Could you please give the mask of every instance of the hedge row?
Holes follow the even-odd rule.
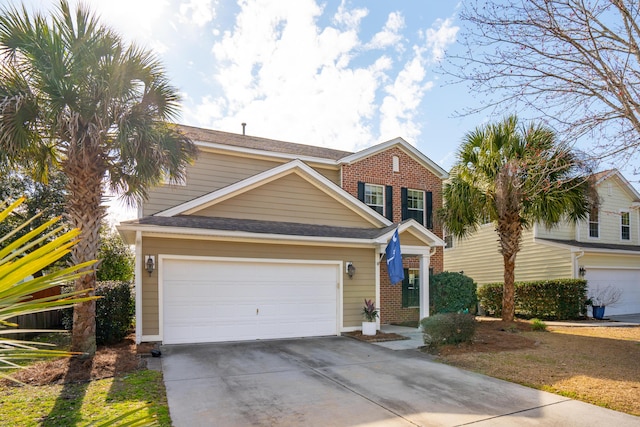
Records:
[[[542,281],[520,282],[515,282],[515,311],[518,316],[529,318],[538,318],[560,320],[574,319],[586,316],[587,281],[583,279],[559,279]],[[496,316],[501,316],[503,287],[503,283],[493,283],[480,286],[478,291],[479,304],[489,313]]]

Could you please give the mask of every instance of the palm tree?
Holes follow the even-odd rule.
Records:
[[[50,170],[59,169],[67,176],[66,214],[71,225],[80,229],[80,241],[72,249],[72,262],[77,265],[97,257],[99,245],[99,228],[106,211],[102,205],[105,183],[132,203],[145,197],[150,186],[159,182],[164,175],[175,181],[183,179],[184,167],[197,153],[194,144],[167,121],[177,117],[179,99],[175,88],[170,85],[158,60],[150,53],[134,45],[127,46],[112,30],[99,24],[98,19],[81,3],[73,14],[66,0],[62,0],[52,17],[35,12],[31,17],[26,9],[4,8],[0,14],[0,165],[27,167],[38,179],[45,181]],[[91,354],[95,353],[95,301],[75,306],[72,336],[72,350]],[[87,270],[87,274],[74,281],[77,290],[92,288],[95,282],[95,272]]]
[[[517,117],[511,116],[501,122],[477,128],[465,136],[458,154],[458,159],[451,171],[451,178],[443,190],[443,207],[438,214],[445,228],[456,238],[465,237],[477,230],[478,226],[489,221],[495,225],[504,264],[504,280],[502,320],[513,321],[515,312],[514,299],[514,275],[516,256],[520,249],[522,230],[538,222],[549,228],[561,221],[567,220],[574,222],[586,218],[590,206],[598,202],[592,195],[592,187],[584,166],[572,151],[558,143],[552,130],[540,125],[519,126]]]

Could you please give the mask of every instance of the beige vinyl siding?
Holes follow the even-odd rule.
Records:
[[[276,221],[337,226],[360,227],[371,227],[371,223],[348,207],[342,204],[295,173],[292,173],[283,177],[196,212],[194,214],[199,215],[217,217]]]
[[[590,238],[588,231],[588,222],[584,221],[580,222],[578,236],[575,240],[586,242],[595,242],[611,244],[619,244],[640,245],[638,238],[638,226],[639,222],[638,217],[639,213],[638,209],[630,209],[632,201],[627,192],[624,191],[616,179],[609,179],[599,185],[598,190],[601,204],[599,210],[599,219],[600,227],[599,238]],[[630,214],[630,240],[621,240],[621,219],[620,210],[627,210]]]
[[[364,298],[375,299],[375,249],[357,248],[296,246],[253,243],[225,242],[215,242],[200,240],[155,238],[143,237],[142,253],[158,255],[168,254],[219,257],[263,258],[272,259],[329,260],[352,261],[358,270],[351,280],[343,270],[343,293],[342,297],[343,309],[343,327],[357,327],[361,325],[362,319],[361,312]],[[157,335],[159,330],[157,270],[150,277],[146,272],[142,272],[142,335]],[[251,274],[245,271],[237,274]]]
[[[597,254],[591,253],[587,253],[578,259],[578,264],[588,269],[590,267],[607,267],[630,268],[640,268],[640,253],[633,255],[598,253]]]
[[[492,224],[486,224],[470,237],[462,240],[454,240],[453,248],[444,251],[444,270],[456,272],[463,271],[465,275],[471,277],[479,284],[502,282],[504,278],[504,269],[503,258],[499,251],[498,237]],[[533,242],[533,230],[524,230],[522,239],[521,250],[517,255],[515,277],[516,281],[524,281],[554,278],[572,278],[571,255],[569,250],[544,245]]]
[[[528,230],[523,233],[523,238],[521,249],[516,258],[516,281],[524,281],[567,278],[572,278],[573,274],[572,269],[572,258],[570,250],[542,244],[533,241],[533,230]]]
[[[537,224],[535,229],[536,233],[536,237],[541,238],[552,239],[571,240],[575,240],[576,230],[576,224],[564,221],[548,230],[543,224]]]
[[[409,232],[405,231],[406,232],[400,233],[399,237],[401,245],[408,246],[425,246],[425,243],[421,240],[417,238]]]
[[[187,167],[186,174],[186,185],[162,185],[152,188],[149,192],[149,198],[143,205],[143,216],[151,215],[204,195],[283,164],[284,160],[276,160],[272,161],[246,157],[201,151],[194,164]],[[316,168],[317,171],[338,185],[340,181],[339,170],[327,168]]]

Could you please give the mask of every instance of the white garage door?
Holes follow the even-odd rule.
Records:
[[[619,269],[591,268],[587,267],[585,278],[588,282],[589,291],[588,295],[593,295],[597,288],[602,289],[609,285],[612,285],[621,289],[622,295],[619,302],[614,306],[607,306],[605,310],[605,316],[640,313],[640,269]]]
[[[163,312],[163,342],[169,344],[266,339],[332,335],[337,335],[337,304],[339,265],[315,262],[277,261],[262,262],[258,260],[240,261],[201,259],[196,260],[174,259],[162,259],[161,271]]]

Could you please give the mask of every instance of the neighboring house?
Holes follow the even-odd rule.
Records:
[[[525,281],[560,278],[587,278],[590,295],[598,288],[613,285],[621,289],[623,293],[619,303],[606,309],[607,315],[640,313],[640,194],[616,169],[596,174],[596,185],[600,200],[600,206],[591,212],[587,220],[574,224],[563,223],[549,230],[539,224],[523,232],[521,251],[517,254],[515,275],[516,281]],[[500,254],[494,225],[489,222],[468,238],[459,240],[446,236],[445,262],[444,267],[446,271],[463,271],[480,285],[488,283],[503,281],[503,260]]]
[[[186,182],[152,188],[147,201],[139,208],[139,218],[117,226],[125,241],[136,246],[136,341],[162,341],[166,344],[331,335],[361,328],[364,299],[376,299],[383,323],[415,320],[428,314],[428,271],[442,271],[443,242],[441,229],[433,225],[433,212],[441,206],[442,181],[448,174],[406,141],[398,138],[355,153],[185,126],[181,129],[199,146],[200,154],[195,163],[186,169]],[[408,277],[404,285],[389,286],[384,257],[385,246],[398,226],[403,257]],[[149,259],[154,266],[150,273],[145,270]]]

